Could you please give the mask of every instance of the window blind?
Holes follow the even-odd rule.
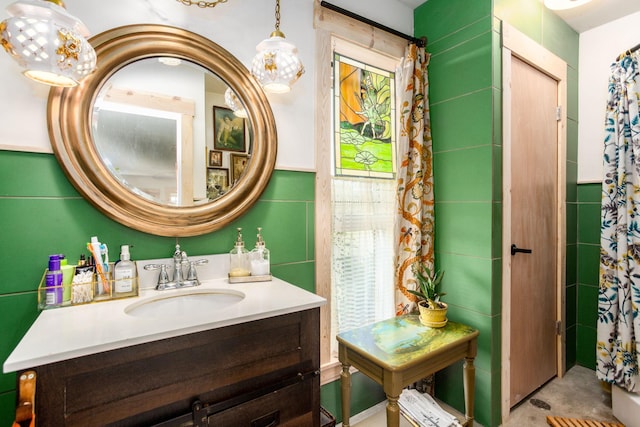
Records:
[[[394,316],[393,261],[393,248],[395,181],[365,178],[353,179],[334,177],[332,181],[332,209],[333,213],[332,228],[332,335],[370,323]],[[334,355],[337,350],[337,341],[332,339],[332,351]]]

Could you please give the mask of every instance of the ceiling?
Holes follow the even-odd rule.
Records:
[[[640,12],[640,1],[636,0],[594,0],[582,6],[573,9],[554,12],[579,33],[586,31],[636,12]],[[414,9],[428,0],[398,0]]]
[[[555,12],[560,17],[579,33],[599,26],[640,11],[640,1],[632,0],[594,0],[582,6],[572,9]]]

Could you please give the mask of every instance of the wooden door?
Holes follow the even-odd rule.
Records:
[[[517,252],[511,256],[510,365],[510,404],[512,407],[557,374],[557,250],[557,220],[558,168],[557,113],[558,85],[556,80],[512,55],[511,67],[511,244],[532,253]]]

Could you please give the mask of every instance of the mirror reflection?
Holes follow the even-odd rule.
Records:
[[[197,64],[184,60],[163,56],[143,59],[128,64],[109,77],[96,96],[91,115],[91,130],[97,153],[108,170],[125,188],[137,195],[153,202],[170,206],[188,206],[204,204],[224,196],[240,179],[251,156],[252,138],[251,128],[242,104],[235,93],[221,78]]]

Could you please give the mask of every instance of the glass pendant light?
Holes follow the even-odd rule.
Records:
[[[275,29],[268,38],[259,43],[256,48],[259,53],[253,58],[251,72],[266,91],[276,93],[286,93],[304,72],[304,68],[300,60],[297,55],[297,49],[293,44],[286,41],[284,34],[279,30],[280,22],[280,0],[276,0],[276,22]]]
[[[247,118],[248,116],[246,109],[243,107],[242,103],[239,99],[235,93],[231,88],[227,88],[224,95],[225,100],[225,104],[232,110],[235,116],[242,118]]]
[[[22,0],[11,4],[6,9],[10,17],[0,23],[0,42],[4,48],[24,69],[23,74],[36,81],[55,86],[71,87],[77,85],[86,76],[93,72],[96,66],[96,53],[86,38],[88,30],[82,22],[67,12],[61,0]]]

